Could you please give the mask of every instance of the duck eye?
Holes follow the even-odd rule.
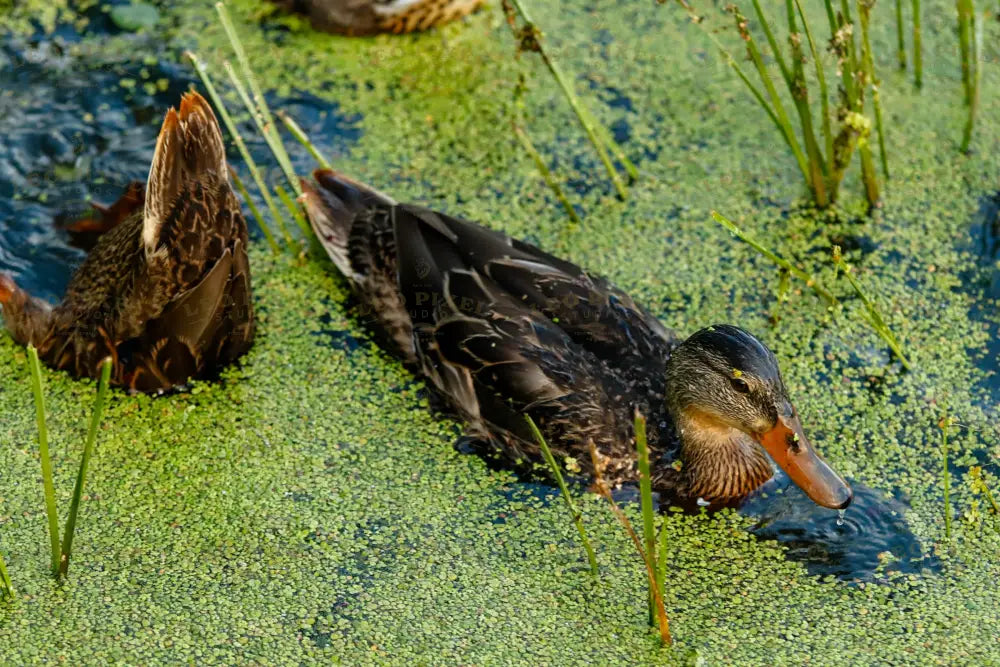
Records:
[[[750,388],[748,384],[744,379],[736,377],[737,378],[730,378],[730,381],[734,390],[740,393],[746,394],[750,392]]]

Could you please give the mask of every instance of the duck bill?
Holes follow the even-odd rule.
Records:
[[[788,474],[791,480],[819,505],[835,509],[845,509],[852,500],[852,491],[846,483],[816,452],[806,437],[797,416],[780,417],[772,430],[754,436],[775,462],[779,466]]]

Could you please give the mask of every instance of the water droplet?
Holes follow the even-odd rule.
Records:
[[[838,517],[836,522],[838,526],[843,526],[845,522],[844,521],[844,517],[847,511],[841,508],[838,512]]]
[[[697,502],[698,506],[702,507],[706,507],[710,505],[711,503],[703,498],[699,497],[696,502]]]

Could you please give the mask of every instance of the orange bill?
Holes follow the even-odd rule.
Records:
[[[813,501],[822,506],[835,509],[843,509],[849,505],[853,496],[851,489],[846,483],[816,452],[805,436],[798,418],[794,415],[789,417],[781,416],[770,431],[755,435],[755,439],[761,444],[775,462],[779,466],[789,475],[790,479],[808,495]]]

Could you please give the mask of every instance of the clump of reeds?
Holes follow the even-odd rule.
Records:
[[[865,307],[866,319],[876,332],[880,335],[900,361],[904,368],[910,370],[911,366],[900,345],[873,302],[867,296],[851,273],[851,267],[844,261],[840,246],[833,246],[833,260],[839,270],[847,279],[855,292]]]
[[[566,485],[559,466],[554,457],[544,437],[533,420],[528,414],[524,416],[541,451],[557,483],[571,516],[587,555],[591,573],[594,577],[598,577],[599,571],[596,556],[583,524],[582,517]]]
[[[657,547],[654,531],[652,497],[645,429],[645,419],[637,413],[634,425],[638,452],[640,483],[640,499],[643,518],[643,538],[639,537],[628,518],[614,500],[609,487],[604,478],[603,473],[606,463],[591,440],[588,444],[594,470],[594,489],[607,500],[613,512],[624,528],[634,544],[646,570],[649,588],[648,602],[650,611],[650,624],[658,628],[662,644],[669,645],[672,641],[662,593],[665,579],[665,549],[660,544],[660,558],[657,557]],[[666,532],[661,531],[661,540]]]
[[[41,367],[36,349],[29,344],[28,353],[32,388],[35,402],[39,449],[50,544],[52,574],[58,578],[67,576],[79,510],[90,459],[92,455],[103,413],[109,384],[112,362],[109,357],[101,363],[97,397],[91,413],[87,437],[78,471],[70,508],[61,544],[51,462],[49,454],[45,402],[42,388]]]
[[[938,421],[938,426],[941,431],[942,473],[944,511],[945,533],[946,540],[951,540],[952,509],[950,501],[950,474],[948,462],[948,433],[950,428],[954,423],[954,419],[950,417],[946,416]]]
[[[530,16],[522,0],[501,0],[507,20],[518,45],[518,54],[525,51],[537,53],[553,77],[576,117],[585,134],[605,168],[614,188],[621,199],[625,199],[627,195],[626,185],[612,160],[611,155],[623,166],[630,179],[634,181],[638,176],[638,171],[606,129],[599,125],[577,96],[573,86],[544,44],[542,31]],[[518,16],[523,23],[518,24]],[[523,146],[525,141],[519,136]],[[538,165],[539,160],[532,157]],[[547,166],[542,174],[547,173]]]
[[[983,19],[977,20],[974,0],[957,0],[958,28],[964,98],[964,103],[967,108],[967,112],[960,149],[964,153],[969,150],[976,116],[979,104],[980,69]]]
[[[727,7],[735,22],[736,31],[745,44],[747,53],[764,90],[757,87],[736,59],[686,0],[676,0],[711,40],[774,124],[796,160],[814,202],[820,207],[828,206],[837,200],[842,180],[855,150],[859,153],[865,194],[870,206],[879,203],[879,185],[869,140],[872,122],[865,114],[866,93],[870,90],[876,92],[877,85],[867,32],[867,12],[873,0],[860,0],[858,6],[862,19],[862,52],[858,51],[849,3],[843,0],[839,11],[835,11],[830,0],[825,0],[830,32],[830,49],[836,58],[841,80],[840,93],[833,108],[825,70],[818,47],[800,0],[784,0],[788,34],[789,56],[786,60],[773,29],[758,0],[752,0],[755,16],[777,65],[799,121],[800,139],[778,90],[747,17],[733,3]],[[819,107],[817,111],[811,101],[809,84],[805,74],[805,64],[811,58],[818,87]],[[882,153],[884,172],[888,173],[880,104],[876,101],[875,125]],[[817,126],[823,142],[817,137]]]

